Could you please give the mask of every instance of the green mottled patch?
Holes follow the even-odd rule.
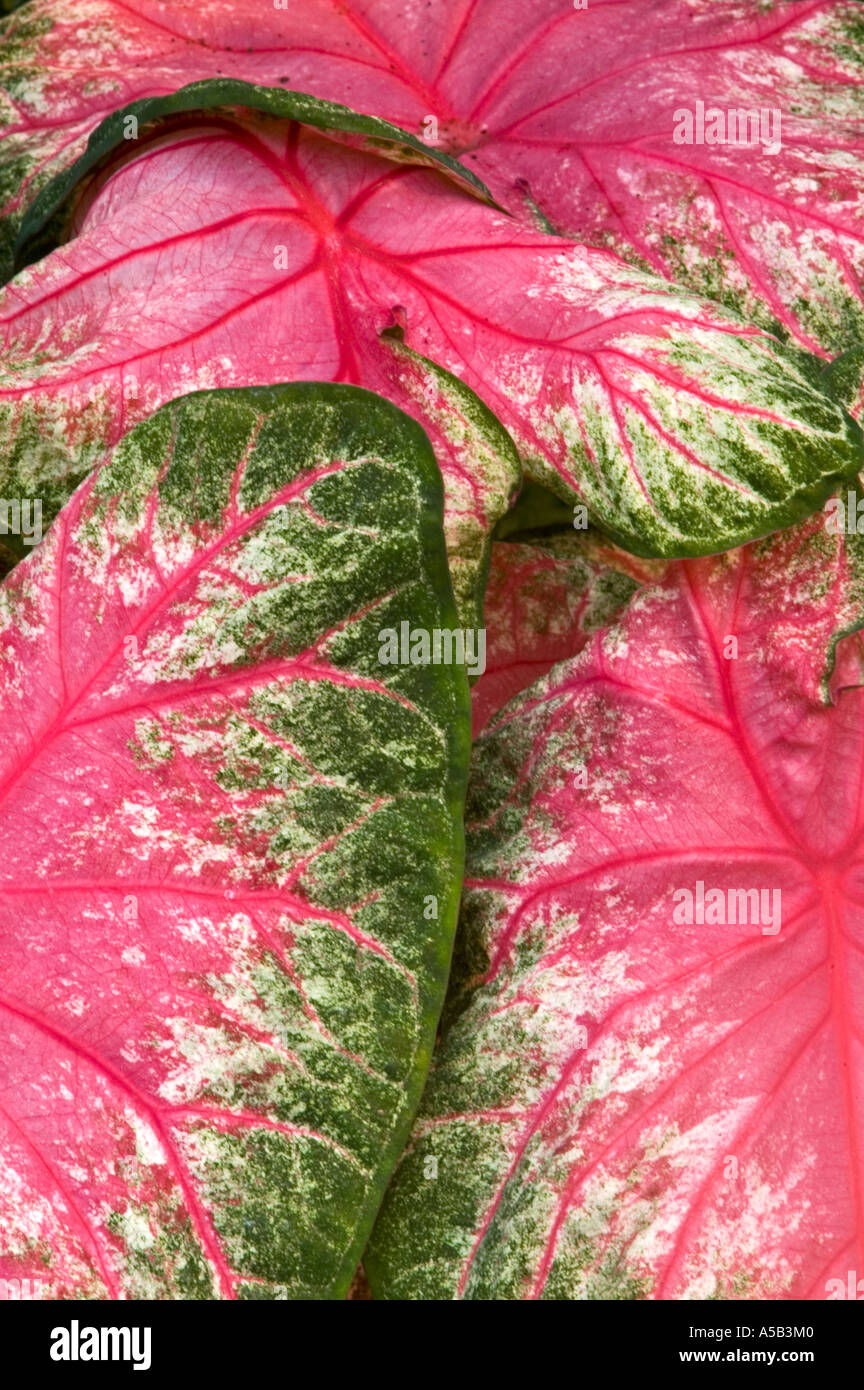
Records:
[[[443,483],[422,428],[386,401],[351,386],[302,385],[200,393],[169,404],[126,436],[68,506],[62,546],[58,527],[6,583],[6,630],[39,632],[38,603],[71,573],[81,616],[61,702],[91,701],[85,750],[114,735],[113,752],[88,773],[81,743],[72,788],[64,791],[64,844],[98,887],[70,928],[76,943],[57,1002],[64,1034],[76,1038],[79,1014],[67,1006],[86,989],[66,978],[95,956],[99,978],[118,1000],[132,988],[134,1031],[113,1043],[109,1075],[135,1076],[123,1105],[79,1092],[81,1151],[70,1145],[68,1184],[102,1242],[98,1269],[49,1203],[16,1200],[32,1226],[44,1226],[61,1257],[54,1287],[105,1297],[105,1283],[133,1298],[343,1298],[419,1100],[445,991],[461,882],[463,801],[468,759],[468,687],[464,668],[382,666],[378,631],[387,624],[452,629],[457,623],[442,531]],[[0,1184],[1,1252],[21,1245]],[[14,642],[4,666],[4,693],[19,689]],[[88,1035],[80,1068],[89,1078],[100,1044]],[[138,990],[134,972],[156,965],[159,985]],[[56,636],[49,623],[44,634],[56,679]],[[17,785],[16,808],[27,800],[26,778]],[[96,1065],[94,1084],[101,1098],[107,1083]],[[102,956],[122,950],[116,972]],[[90,1164],[99,1179],[81,1191]]]
[[[448,471],[445,529],[452,582],[461,624],[467,628],[482,627],[483,601],[491,554],[491,533],[496,522],[504,514],[520,486],[522,471],[516,446],[498,419],[459,378],[406,346],[395,329],[385,331],[381,340],[393,378],[435,444],[439,438],[444,441],[453,464]]]
[[[570,504],[585,503],[592,521],[624,549],[641,556],[670,557],[711,554],[795,523],[815,511],[844,481],[853,480],[864,462],[864,438],[858,425],[820,385],[819,366],[797,350],[785,349],[771,340],[693,329],[672,329],[664,346],[664,375],[655,375],[648,366],[633,373],[630,397],[619,401],[613,413],[609,396],[592,385],[583,393],[578,410],[563,404],[552,418],[569,451],[566,469],[554,469],[527,438],[519,441],[527,475]],[[635,334],[628,351],[650,358],[649,344]],[[671,386],[666,373],[674,373],[680,384]]]
[[[838,6],[836,12],[832,17],[834,27],[829,46],[836,56],[853,71],[864,73],[864,16],[861,12],[860,5],[847,4]]]
[[[860,421],[864,412],[864,345],[859,345],[851,348],[836,358],[825,368],[822,379],[823,388],[842,404],[854,417]]]
[[[71,418],[65,403],[48,399],[36,405],[25,397],[0,402],[0,496],[39,498],[42,502],[42,524],[45,529],[95,463],[106,454],[104,441],[109,425],[108,407],[103,398],[94,398],[89,410]]]
[[[44,83],[44,72],[40,64],[40,54],[46,37],[55,25],[49,14],[29,5],[24,13],[0,20],[0,167],[0,285],[8,280],[14,271],[14,243],[25,210],[21,194],[27,180],[32,178],[31,196],[48,181],[54,171],[43,132],[14,131],[4,136],[3,132],[21,121],[20,105]],[[0,0],[0,12],[7,14],[20,7],[22,0]],[[39,170],[48,154],[47,167]]]

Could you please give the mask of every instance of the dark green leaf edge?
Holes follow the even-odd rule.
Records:
[[[389,1141],[382,1150],[370,1185],[368,1206],[356,1225],[353,1241],[321,1296],[325,1300],[344,1300],[373,1226],[391,1174],[405,1146],[422,1094],[448,984],[464,871],[464,812],[470,756],[470,696],[464,667],[409,667],[412,699],[425,690],[427,708],[455,707],[456,717],[440,724],[446,739],[446,767],[441,796],[448,813],[449,833],[429,843],[430,853],[438,864],[450,863],[446,895],[439,884],[437,930],[425,943],[425,973],[418,978],[420,1000],[416,1050],[404,1083],[404,1104],[392,1122]],[[301,382],[198,391],[168,402],[134,429],[146,429],[158,415],[181,416],[188,406],[221,402],[237,404],[271,416],[283,410],[325,407],[335,418],[330,440],[335,458],[341,453],[387,456],[388,448],[413,468],[417,479],[417,539],[425,578],[431,588],[442,627],[458,629],[459,621],[450,576],[443,530],[444,491],[442,478],[427,434],[415,420],[384,398],[364,388],[341,383]]]
[[[429,984],[437,987],[437,1007],[427,1007],[420,1016],[420,1038],[406,1087],[406,1103],[394,1124],[390,1141],[382,1153],[379,1166],[381,1176],[378,1200],[358,1225],[353,1242],[336,1277],[334,1298],[344,1300],[373,1228],[391,1176],[405,1148],[423,1092],[447,990],[461,899],[465,852],[464,815],[471,750],[470,725],[470,699],[467,676],[463,669],[425,667],[426,679],[441,686],[450,679],[449,670],[460,670],[463,678],[458,684],[461,709],[457,721],[447,729],[450,764],[446,791],[453,832],[451,889],[446,902],[440,902],[436,960],[430,970]],[[279,391],[296,400],[318,396],[342,404],[343,419],[361,433],[368,433],[372,417],[400,432],[406,446],[410,447],[412,435],[422,501],[419,534],[426,571],[433,585],[445,626],[455,629],[460,626],[451,581],[443,529],[444,498],[442,477],[427,434],[417,422],[384,398],[366,389],[345,384],[300,382],[286,386],[225,389],[221,392],[195,393],[201,395],[236,393],[248,395],[253,403]]]
[[[401,358],[427,372],[438,385],[443,395],[452,401],[454,419],[460,414],[472,432],[476,447],[487,450],[504,463],[509,464],[513,477],[518,480],[513,486],[509,500],[510,510],[487,530],[481,544],[473,583],[469,592],[453,581],[457,607],[466,625],[482,627],[486,591],[492,555],[492,542],[497,538],[497,529],[511,513],[517,499],[525,490],[522,462],[514,441],[499,418],[463,380],[439,364],[408,346],[404,341],[404,331],[398,324],[384,329],[379,336],[392,352],[397,360]],[[473,684],[479,677],[469,677],[469,683]],[[446,433],[446,425],[442,422],[442,428]],[[450,559],[459,560],[457,554]],[[454,573],[451,566],[451,582]]]
[[[851,410],[859,400],[864,384],[864,344],[856,344],[839,355],[823,367],[818,384],[823,391],[834,399],[847,410]]]
[[[140,140],[146,127],[151,135],[161,122],[173,116],[206,115],[219,110],[245,108],[261,112],[276,119],[294,120],[337,136],[360,137],[352,143],[386,158],[426,166],[446,174],[468,193],[497,208],[494,198],[479,178],[452,157],[423,143],[419,138],[382,119],[358,113],[345,106],[291,90],[261,86],[238,79],[207,79],[186,85],[169,95],[138,99],[111,113],[93,130],[84,153],[71,166],[54,177],[41,190],[26,212],[14,245],[15,273],[45,254],[61,240],[68,213],[67,202],[76,187],[119,149],[134,142],[125,132],[129,116],[136,118]]]

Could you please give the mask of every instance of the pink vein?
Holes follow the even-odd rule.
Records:
[[[0,997],[0,1007],[11,1015],[22,1019],[107,1077],[145,1113],[166,1154],[170,1168],[187,1205],[196,1234],[216,1273],[224,1298],[234,1299],[236,1280],[228,1265],[209,1215],[205,1211],[190,1183],[182,1161],[162,1119],[163,1109],[104,1058],[88,1049],[77,1039],[71,1038],[56,1026],[19,1003]]]

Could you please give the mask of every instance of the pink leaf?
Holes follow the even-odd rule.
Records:
[[[834,353],[863,336],[864,206],[862,202],[862,16],[854,0],[624,0],[577,9],[565,0],[437,0],[434,11],[395,0],[291,0],[282,8],[255,0],[170,1],[91,0],[84,13],[61,0],[39,0],[6,21],[7,209],[18,220],[23,200],[80,152],[85,136],[105,113],[134,98],[168,92],[192,80],[229,76],[304,91],[392,121],[463,158],[506,207],[579,239],[606,245],[809,346]],[[730,144],[729,112],[766,112],[766,131],[747,149]],[[693,144],[675,142],[679,111],[691,113]],[[722,114],[720,126],[711,126],[712,107]]]
[[[41,545],[0,589],[0,941],[0,1277],[36,1279],[48,1298],[344,1298],[423,1082],[444,989],[461,876],[461,804],[467,752],[468,691],[464,670],[380,665],[380,629],[406,621],[449,629],[455,618],[441,533],[441,482],[423,432],[385,402],[343,386],[282,387],[186,397],[137,427],[73,498]]]
[[[813,364],[726,312],[596,251],[524,227],[427,169],[409,168],[338,145],[306,127],[227,112],[154,137],[90,189],[75,239],[17,277],[0,296],[0,340],[5,348],[0,387],[4,495],[59,494],[125,429],[166,400],[195,387],[234,386],[297,378],[352,382],[382,393],[418,419],[430,435],[445,481],[445,525],[465,624],[473,627],[489,530],[508,504],[520,471],[508,430],[528,471],[567,499],[578,499],[616,540],[642,554],[699,553],[725,548],[805,516],[861,464],[861,431],[814,383]]]
[[[486,670],[472,688],[472,731],[475,738],[499,709],[521,690],[541,677],[557,662],[580,651],[592,632],[608,624],[627,603],[638,585],[658,576],[663,562],[640,560],[601,541],[598,537],[563,534],[532,543],[500,542],[494,543],[485,597],[484,622],[487,632]]]
[[[827,1298],[864,1274],[864,856],[862,647],[856,635],[835,646],[836,635],[862,622],[861,546],[827,535],[819,517],[784,535],[714,559],[673,565],[664,581],[637,592],[620,623],[593,637],[577,659],[560,663],[498,715],[477,745],[467,814],[468,862],[458,965],[420,1117],[364,1258],[376,1298]]]

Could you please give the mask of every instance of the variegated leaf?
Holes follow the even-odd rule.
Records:
[[[421,1089],[445,986],[460,881],[469,694],[463,668],[380,664],[380,630],[403,623],[448,631],[456,619],[441,530],[441,483],[424,434],[389,404],[350,387],[301,385],[194,395],[167,406],[131,432],[67,506],[42,544],[0,589],[0,704],[4,734],[0,763],[0,1276],[37,1279],[47,1298],[267,1299],[344,1297]]]
[[[791,532],[720,557],[674,564],[663,582],[640,589],[620,622],[593,637],[575,660],[561,662],[496,716],[476,746],[467,817],[467,873],[457,966],[421,1111],[363,1260],[376,1298],[547,1299],[820,1299],[845,1297],[850,1271],[862,1269],[864,954],[864,663],[857,629],[864,616],[860,538],[832,535],[818,516]]]

